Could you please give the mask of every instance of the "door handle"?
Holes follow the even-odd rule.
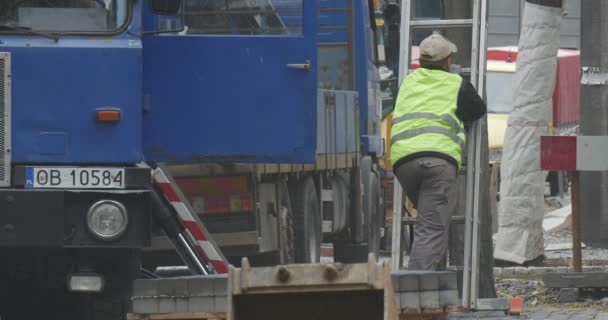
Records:
[[[312,66],[311,62],[307,60],[305,63],[299,64],[287,64],[287,66],[288,68],[305,70],[306,71],[310,71]]]

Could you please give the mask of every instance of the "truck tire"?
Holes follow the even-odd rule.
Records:
[[[280,182],[278,185],[279,220],[280,232],[279,236],[280,238],[280,264],[291,264],[295,262],[294,228],[293,209],[287,184],[286,182]]]
[[[313,178],[309,176],[302,179],[297,185],[294,190],[293,209],[295,260],[299,263],[318,263],[320,260],[320,249],[322,237],[322,229],[320,211],[320,204]]]

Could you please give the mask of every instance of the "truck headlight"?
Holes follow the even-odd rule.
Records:
[[[109,200],[102,200],[92,205],[87,214],[87,225],[91,233],[97,238],[101,240],[108,241],[114,240],[123,235],[127,228],[128,222],[128,215],[125,207],[120,202]]]

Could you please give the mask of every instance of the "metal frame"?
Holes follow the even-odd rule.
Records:
[[[477,221],[475,213],[476,203],[475,195],[474,191],[479,188],[476,183],[479,173],[476,167],[478,154],[477,143],[479,135],[479,124],[475,123],[471,132],[475,134],[469,134],[467,144],[467,169],[465,223],[465,236],[463,276],[463,282],[462,305],[468,308],[475,304],[472,293],[477,291],[477,286],[472,283],[473,270],[478,268],[472,267],[473,261],[472,261],[474,241],[473,230],[476,229],[474,225]],[[473,23],[471,74],[471,82],[477,89],[479,82],[478,73],[479,59],[479,40],[479,32],[480,0],[474,0],[473,9]]]
[[[4,132],[2,144],[3,148],[2,152],[4,157],[4,161],[2,164],[4,167],[4,172],[5,176],[4,179],[0,180],[0,187],[9,187],[11,184],[11,152],[12,148],[11,143],[11,133],[12,129],[11,122],[12,99],[11,94],[12,90],[11,77],[11,53],[7,52],[0,52],[0,60],[4,60],[4,74],[0,75],[3,79],[4,84],[3,88],[4,92],[3,94],[4,98],[3,102],[4,106],[3,114],[0,115],[0,128],[3,128]]]

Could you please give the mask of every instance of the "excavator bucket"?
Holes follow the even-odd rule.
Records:
[[[398,312],[388,263],[378,263],[371,254],[367,264],[307,264],[254,268],[250,267],[247,259],[243,259],[242,268],[230,268],[228,279],[228,309],[227,320],[251,320],[255,319],[276,320],[282,319],[301,320],[307,319],[328,320],[398,320]]]

